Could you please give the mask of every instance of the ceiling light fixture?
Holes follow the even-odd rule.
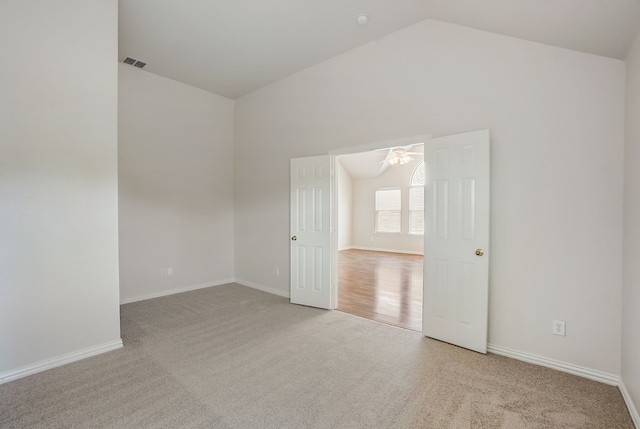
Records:
[[[363,25],[367,24],[369,19],[368,15],[366,14],[359,14],[356,19],[358,23],[358,24]]]
[[[406,151],[402,150],[394,150],[393,153],[387,160],[390,165],[400,164],[401,165],[405,165],[414,159],[414,158],[409,155]]]
[[[418,143],[405,146],[399,146],[387,149],[378,149],[375,151],[387,151],[385,159],[380,162],[381,166],[381,170],[380,173],[384,172],[388,167],[398,165],[403,166],[408,164],[416,158],[411,155],[424,156],[423,150],[417,151],[412,151],[414,147],[422,145],[422,143]]]

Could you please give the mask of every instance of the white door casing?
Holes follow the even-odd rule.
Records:
[[[290,299],[291,303],[328,309],[332,308],[332,298],[330,270],[331,263],[330,246],[330,218],[331,214],[330,199],[331,173],[329,155],[291,159],[291,188],[290,241],[291,245],[290,262]]]
[[[423,335],[486,354],[488,317],[489,231],[489,190],[490,182],[489,149],[489,130],[482,130],[462,134],[432,139],[425,142],[425,215]]]

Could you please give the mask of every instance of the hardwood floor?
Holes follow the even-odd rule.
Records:
[[[350,249],[338,252],[338,310],[370,319],[397,326],[418,331],[422,331],[423,269],[423,255],[415,255]]]

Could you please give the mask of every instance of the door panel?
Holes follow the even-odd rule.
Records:
[[[482,130],[473,132],[427,140],[425,146],[426,181],[425,194],[424,296],[423,313],[423,331],[425,335],[486,354],[488,314],[489,222],[489,130]],[[476,255],[476,249],[482,249],[482,255]]]
[[[315,157],[297,158],[291,160],[291,242],[291,274],[290,299],[292,303],[322,308],[331,308],[330,270],[330,198],[330,169],[329,156],[317,156]]]

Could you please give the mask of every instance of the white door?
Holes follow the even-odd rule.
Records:
[[[427,140],[425,144],[425,219],[423,331],[424,335],[486,354],[488,315],[489,220],[489,130],[482,130],[462,134]]]
[[[328,309],[332,309],[330,267],[330,184],[331,176],[329,155],[291,159],[291,200],[290,231],[291,254],[290,299],[291,303]]]

